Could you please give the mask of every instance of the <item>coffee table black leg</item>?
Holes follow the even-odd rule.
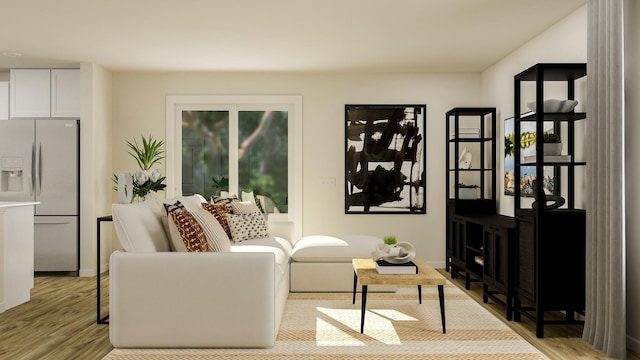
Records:
[[[445,311],[444,296],[443,285],[438,285],[439,300],[440,304],[441,316],[442,324],[443,334],[446,334],[445,317]]]
[[[422,291],[421,285],[418,285],[418,290],[419,304],[422,304],[422,293],[421,289]]]
[[[361,318],[361,333],[363,333],[365,319],[366,305],[366,301],[368,286],[366,285],[362,285],[362,299]]]
[[[352,303],[355,304],[356,296],[357,279],[357,274],[354,270],[353,290],[353,298]]]

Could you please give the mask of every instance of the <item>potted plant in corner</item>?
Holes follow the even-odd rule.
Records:
[[[544,150],[543,155],[547,156],[548,155],[560,155],[562,150],[562,146],[561,139],[560,135],[554,133],[546,132],[543,134]]]
[[[478,193],[477,188],[478,190],[479,186],[475,184],[469,184],[459,183],[457,186],[458,193],[458,197],[459,199],[470,200],[474,200],[478,199]]]

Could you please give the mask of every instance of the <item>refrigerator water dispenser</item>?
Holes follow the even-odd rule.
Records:
[[[5,192],[23,192],[23,174],[24,176],[23,162],[22,158],[16,157],[2,157],[0,165],[0,191]]]

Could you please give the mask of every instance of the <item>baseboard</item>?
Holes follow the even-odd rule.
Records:
[[[627,336],[627,349],[632,351],[637,354],[640,354],[640,340],[634,338],[628,335]]]
[[[446,262],[444,261],[427,261],[427,263],[433,267],[435,269],[444,269],[446,266]]]

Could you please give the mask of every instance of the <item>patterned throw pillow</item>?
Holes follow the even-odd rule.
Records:
[[[232,214],[227,214],[227,219],[231,232],[232,236],[231,238],[233,242],[240,242],[251,239],[262,238],[268,236],[268,230],[266,221],[261,213],[257,212],[253,213],[236,215]]]
[[[220,224],[210,212],[202,208],[190,213],[198,222],[202,229],[206,237],[209,249],[209,251],[216,252],[230,252],[230,239]]]
[[[237,215],[242,214],[246,214],[255,213],[255,212],[262,213],[261,212],[257,205],[254,203],[250,201],[234,201],[230,203],[230,207],[231,213]]]
[[[232,202],[237,201],[239,201],[239,198],[235,195],[232,195],[228,196],[212,196],[211,199],[211,203],[214,204],[223,204],[229,206]]]
[[[232,235],[227,221],[227,214],[229,214],[229,210],[226,204],[212,204],[204,202],[202,204],[202,208],[210,212],[220,224],[226,233],[229,239]]]
[[[179,201],[177,201],[173,204],[164,203],[163,205],[165,209],[167,216],[170,212],[177,211],[183,211],[185,210],[185,206]]]
[[[187,211],[170,211],[169,216],[173,219],[169,223],[171,239],[172,242],[176,251],[189,252],[205,252],[209,251],[206,237],[200,225],[193,215]]]

